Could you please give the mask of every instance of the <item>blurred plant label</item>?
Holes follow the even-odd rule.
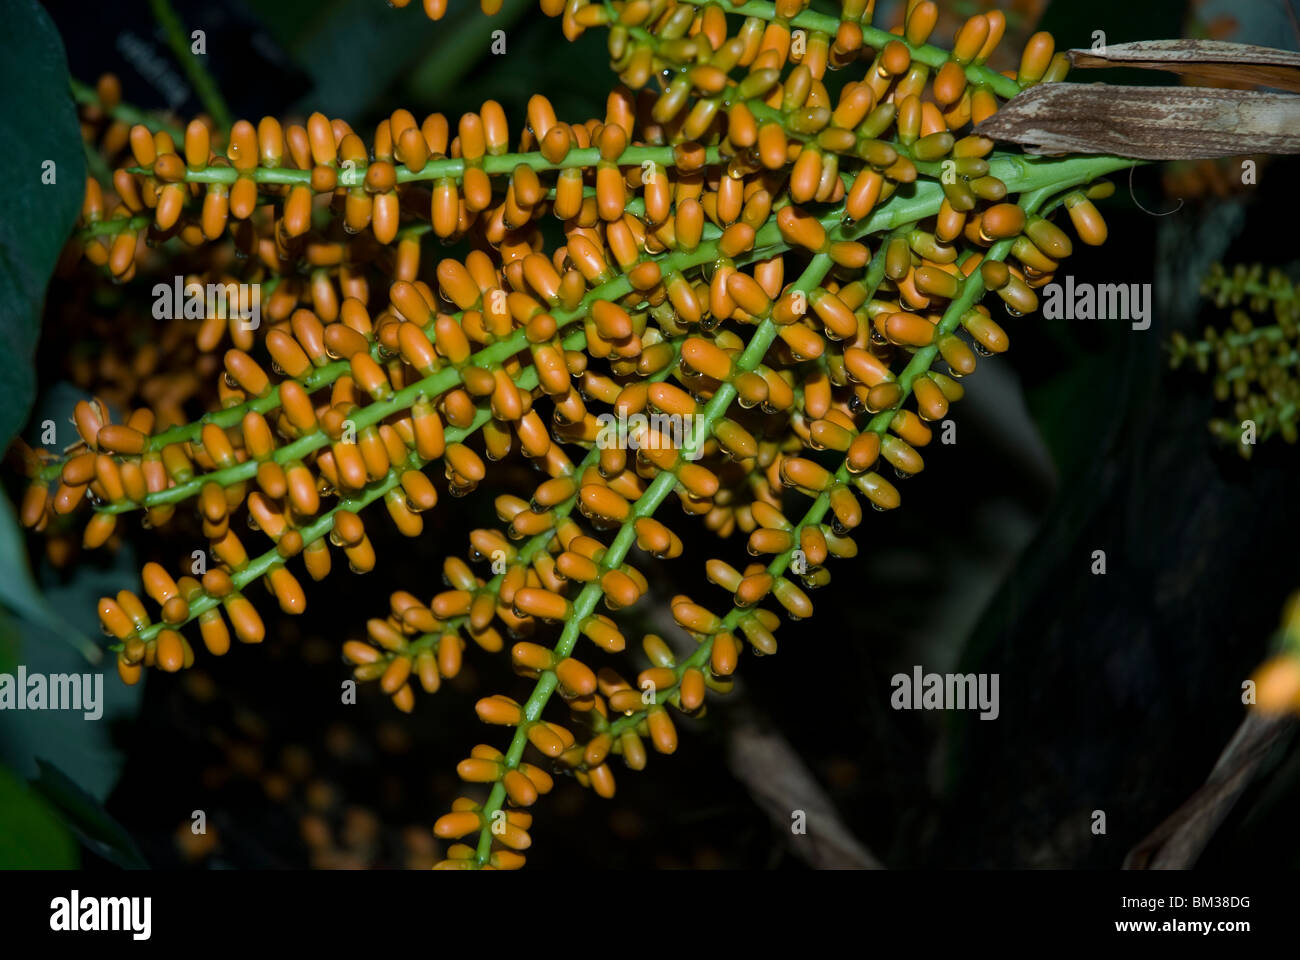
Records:
[[[73,889],[69,897],[56,897],[51,902],[50,930],[62,932],[95,931],[129,931],[135,940],[148,940],[151,935],[151,897],[81,897],[78,890]]]
[[[980,719],[989,720],[996,719],[1000,713],[999,700],[999,674],[955,674],[923,673],[922,666],[916,665],[911,675],[900,673],[891,677],[891,685],[894,689],[890,702],[894,710],[980,710]]]
[[[98,720],[103,714],[103,674],[58,674],[28,673],[25,666],[19,664],[16,674],[0,673],[0,710],[65,710],[82,711],[85,720]]]
[[[164,50],[154,47],[149,40],[125,29],[116,38],[116,49],[127,64],[145,78],[166,104],[167,108],[174,111],[192,97],[192,91],[181,75],[181,71],[168,61]]]

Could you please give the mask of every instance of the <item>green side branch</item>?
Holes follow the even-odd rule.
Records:
[[[133,126],[138,124],[145,126],[151,133],[166,132],[175,142],[180,143],[184,136],[184,130],[167,120],[128,103],[119,103],[105,111],[111,118]],[[80,105],[104,107],[95,88],[72,78],[70,84],[74,101]]]
[[[1117,158],[1077,158],[1072,160],[1043,162],[1009,161],[1008,174],[1012,179],[1007,188],[1020,190],[1042,184],[1039,189],[1056,190],[1065,189],[1088,181],[1131,163]],[[942,191],[936,184],[920,183],[911,197],[897,194],[881,206],[865,221],[843,231],[840,236],[848,237],[887,231],[934,214],[942,200]],[[342,501],[332,510],[315,521],[302,531],[305,543],[312,542],[327,534],[332,527],[334,513],[341,509],[355,510],[365,506],[394,487],[400,475],[394,469],[387,479],[356,496]],[[679,251],[664,258],[669,269],[683,270],[716,259],[716,242],[703,244],[694,251]],[[475,355],[474,360],[480,363],[487,360],[497,363],[523,348],[525,338],[521,330],[503,342],[489,346]],[[267,573],[284,559],[275,551],[271,551],[236,572],[236,586],[240,587]],[[398,392],[402,399],[390,409],[378,404],[363,409],[362,413],[372,409],[371,415],[360,426],[375,422],[398,409],[401,403],[412,403],[420,392],[418,383]],[[785,248],[775,224],[770,222],[755,236],[755,250],[779,252]],[[624,276],[592,291],[583,300],[588,307],[594,295],[603,298],[616,298],[627,293],[632,288]],[[228,485],[256,472],[255,462],[250,471],[245,463],[226,470],[245,471],[238,476],[222,477],[223,471],[215,471],[204,478]],[[207,597],[200,599],[191,610],[190,620],[216,605],[218,599]],[[652,487],[661,501],[676,481],[669,475],[661,475],[659,488]],[[835,210],[825,216],[822,222],[837,229],[843,211]],[[711,400],[710,409],[721,410],[712,406],[735,392],[729,385]],[[150,637],[163,627],[158,623],[144,633]],[[173,502],[180,497],[174,496],[153,501],[157,503]],[[632,539],[630,532],[621,551],[624,555]],[[539,704],[544,703],[550,692],[546,692],[535,700]],[[520,377],[537,375],[530,366]],[[621,553],[607,554],[607,560],[616,556],[621,563]],[[1050,175],[1053,168],[1062,176],[1058,179]],[[455,384],[449,376],[443,389]],[[644,497],[637,502],[649,505],[652,501]],[[756,338],[750,345],[755,349],[760,342]],[[432,385],[422,380],[426,391]],[[381,407],[382,412],[372,411],[373,407]],[[574,317],[579,315],[581,307],[574,311]],[[480,413],[479,417],[486,418],[488,413]]]
[[[937,338],[955,331],[963,316],[986,293],[981,270],[964,279],[959,293],[946,310],[936,330],[935,344],[917,350],[897,380],[902,393],[894,406],[874,416],[865,428],[883,436],[911,394],[916,379],[930,370],[938,353]],[[1022,196],[1020,204],[1027,214],[1035,212],[1054,195],[1118,168],[1089,159],[1070,166],[1061,180],[1041,182],[1037,163],[1021,173],[1038,186]],[[661,473],[636,502],[633,513],[620,529],[600,565],[608,570],[621,564],[634,539],[634,521],[652,513],[677,483],[674,471]],[[541,713],[559,681],[552,670],[542,673],[524,708],[522,723],[517,727],[505,759],[506,770],[516,769],[526,748],[528,727],[540,720]],[[820,524],[830,507],[830,490],[851,478],[846,461],[837,470],[832,483],[818,495],[795,529],[791,547],[771,560],[767,571],[776,578],[786,572],[799,542],[798,533],[805,527]],[[557,660],[571,655],[584,620],[592,614],[602,593],[598,581],[588,584],[572,603],[571,615],[554,650]],[[497,781],[481,811],[482,824],[474,862],[481,867],[490,860],[492,843],[491,822],[506,800],[504,783]],[[778,333],[769,317],[760,325],[737,364],[735,373],[754,369]],[[655,692],[655,706],[677,695],[685,670],[702,667],[710,659],[714,634],[710,634],[695,652],[675,666],[677,681],[673,686]],[[705,409],[703,437],[709,437],[716,422],[736,394],[730,382],[723,384]],[[830,270],[830,259],[823,254],[816,255],[794,287],[809,293]],[[884,276],[884,244],[866,272],[872,296]],[[614,721],[607,731],[612,737],[637,726],[649,711],[642,710]],[[726,615],[718,632],[731,631],[753,611],[736,607]],[[987,261],[1003,261],[1009,254],[1014,240],[998,241],[985,255]],[[889,229],[906,231],[923,216],[908,220],[894,212]],[[832,231],[842,240],[859,231],[838,226]],[[860,230],[878,232],[884,227],[869,220]],[[1130,162],[1104,158],[1122,166]]]
[[[205,473],[161,491],[147,495],[141,502],[124,500],[97,506],[96,511],[115,513],[182,501],[198,494],[206,483],[215,482],[224,487],[254,477],[259,461],[251,460]],[[460,369],[449,366],[395,392],[389,399],[364,406],[350,418],[359,430],[409,408],[421,397],[434,397],[462,383]],[[161,450],[166,444],[198,440],[205,422],[224,427],[235,427],[249,410],[264,413],[279,407],[279,387],[275,386],[263,396],[228,409],[210,414],[195,423],[175,428],[151,438],[149,450]],[[616,300],[632,291],[631,282],[622,274],[590,290],[573,310],[558,308],[551,311],[560,329],[583,319],[597,300]],[[693,248],[654,256],[664,274],[686,271],[718,259],[717,238]],[[465,365],[493,368],[528,347],[526,331],[522,328],[469,356]],[[321,429],[277,449],[271,458],[280,464],[299,459],[332,441]],[[328,385],[351,368],[347,361],[338,361],[315,370],[301,383],[309,391]],[[755,251],[780,252],[787,248],[774,221],[755,235]],[[45,467],[41,478],[53,481],[60,466],[56,463]],[[573,349],[585,347],[585,334],[578,334]]]
[[[429,159],[421,169],[414,170],[402,164],[395,165],[396,181],[402,183],[446,179],[462,179],[468,165],[479,168],[489,175],[509,174],[522,165],[539,172],[576,168],[593,169],[601,159],[600,149],[574,147],[559,161],[548,160],[541,152],[491,154],[470,162],[460,157]],[[210,166],[200,170],[186,170],[183,182],[232,184],[241,177],[252,179],[257,183],[287,185],[310,184],[313,171],[259,166],[245,172],[229,166]],[[671,146],[630,146],[614,161],[621,166],[641,166],[646,163],[675,166],[675,148]],[[345,161],[337,170],[337,184],[342,187],[363,186],[368,166]],[[706,149],[705,164],[714,165],[722,160],[719,148],[714,146]],[[136,166],[127,168],[133,175],[152,176],[152,169]]]
[[[529,566],[535,557],[546,548],[555,536],[560,522],[569,516],[578,503],[578,492],[576,487],[574,493],[546,511],[553,515],[555,521],[551,527],[531,536],[518,550],[513,562],[514,566]],[[580,462],[572,467],[565,475],[580,477],[586,470],[599,462],[600,452],[599,445],[592,445]],[[476,595],[489,594],[500,604],[499,595],[506,573],[495,575],[475,591]],[[673,363],[646,379],[646,382],[660,382],[672,374]],[[449,622],[444,632],[468,627],[468,617],[459,617]],[[674,363],[680,354],[681,344],[687,338],[683,335],[671,341],[674,348]],[[419,639],[426,647],[429,638],[435,638],[441,634],[424,634]],[[407,648],[415,647],[417,641],[413,639]],[[391,660],[398,653],[390,653],[387,658]]]
[[[990,161],[990,173],[1005,181],[1009,193],[1023,193],[1045,188],[1062,191],[1135,164],[1132,160],[1110,157],[1080,157],[1065,159],[1045,159],[1005,156]],[[936,214],[945,198],[941,185],[930,181],[919,181],[880,204],[868,218],[846,230],[842,236],[851,239],[887,232],[902,224]],[[254,477],[259,463],[251,461],[209,472],[149,495],[142,502],[120,501],[96,506],[98,511],[114,513],[183,501],[198,494],[207,481],[226,486]],[[456,368],[446,368],[396,392],[390,399],[362,407],[352,419],[359,429],[409,407],[421,396],[435,396],[461,382]],[[197,440],[205,422],[233,428],[250,409],[263,414],[279,407],[279,387],[275,386],[267,394],[231,408],[209,414],[196,423],[174,428],[150,439],[150,450],[159,450],[168,443]],[[631,291],[630,283],[621,275],[589,291],[573,311],[557,310],[553,312],[560,327],[582,319],[595,301],[616,299]],[[689,251],[681,250],[656,256],[664,274],[683,272],[717,259],[716,238]],[[512,335],[473,354],[468,363],[489,368],[526,348],[527,340],[521,328]],[[321,430],[279,448],[273,456],[279,464],[298,459],[324,446],[331,439]],[[756,233],[750,259],[773,255],[789,249],[775,222],[770,221]],[[314,370],[302,383],[310,391],[332,382],[350,368],[348,362],[340,361]],[[842,216],[842,205],[819,218],[825,227],[839,227]],[[56,462],[45,467],[41,477],[49,482],[61,467]]]
[[[399,485],[401,476],[405,471],[422,469],[429,463],[411,450],[405,463],[392,466],[387,474],[351,497],[343,498],[332,508],[313,520],[310,524],[297,530],[301,535],[304,548],[328,535],[333,528],[337,514],[341,511],[357,513]],[[236,594],[249,584],[288,562],[286,558],[273,548],[230,573]],[[175,624],[155,623],[137,633],[141,640],[148,641],[164,628],[178,629],[219,604],[223,599],[205,593],[190,602],[187,619]],[[444,434],[447,444],[461,442],[482,428],[491,418],[490,408],[480,405],[468,426],[447,428]],[[537,373],[535,367],[526,367],[514,381],[518,388],[530,390],[537,384]],[[112,649],[121,649],[119,644]]]
[[[696,650],[673,667],[676,677],[675,684],[654,691],[654,705],[677,701],[682,679],[687,670],[693,668],[700,669],[710,661],[714,637],[718,633],[734,631],[752,610],[735,607],[724,617],[718,631],[707,636]],[[792,529],[793,542],[790,549],[775,555],[766,570],[774,577],[782,575],[790,563],[799,542],[799,533],[803,528],[819,524],[829,508],[829,493],[816,498],[804,517]],[[884,279],[888,241],[885,241],[872,259],[863,277],[868,301],[873,297]],[[605,731],[614,739],[629,730],[634,730],[648,717],[648,707],[616,719]],[[919,221],[898,224],[889,237],[904,237]],[[889,411],[892,417],[901,407],[908,394],[904,393],[896,405]]]
[[[635,542],[635,521],[651,516],[678,484],[677,470],[681,463],[695,460],[736,396],[736,387],[729,381],[722,384],[699,416],[698,427],[679,456],[678,468],[660,472],[636,501],[628,518],[623,522],[600,562],[602,572],[618,568]],[[517,769],[528,742],[527,733],[530,726],[539,721],[543,710],[559,681],[553,669],[541,673],[533,692],[523,706],[523,720],[516,729],[504,760],[505,770]],[[570,657],[584,623],[594,612],[603,592],[598,579],[585,585],[571,604],[571,611],[554,650],[556,661]],[[778,325],[768,316],[757,327],[747,346],[735,363],[734,374],[752,371],[761,361],[778,334]],[[482,824],[475,859],[479,866],[486,864],[491,856],[493,815],[502,807],[506,794],[504,782],[497,780],[481,813]],[[819,285],[833,265],[828,254],[815,255],[793,288],[809,293]]]
[[[779,17],[774,5],[760,0],[751,0],[737,6],[726,4],[721,6],[725,13],[743,17],[751,17],[770,22],[783,22],[793,28],[800,28],[824,33],[831,37],[835,36],[842,22],[840,17],[819,13],[808,8],[787,21]],[[913,45],[905,37],[862,23],[861,27],[864,43],[878,50],[893,40],[903,43],[908,47],[912,59],[937,70],[952,58],[950,52],[930,44]],[[1011,98],[1020,93],[1022,88],[1018,82],[981,64],[970,64],[965,67],[965,74],[972,84],[986,86],[1003,98]],[[693,5],[702,6],[717,0],[682,0]]]
[[[792,547],[778,554],[768,563],[767,571],[773,578],[782,576],[788,568],[800,541],[800,533],[804,528],[820,525],[830,508],[830,491],[852,479],[846,463],[842,463],[827,488],[819,493],[803,517],[792,528]],[[654,691],[655,705],[677,700],[683,675],[689,668],[701,669],[710,662],[714,639],[718,633],[734,632],[752,612],[751,608],[734,607],[723,619],[718,630],[704,638],[699,647],[675,666],[676,681],[673,685]],[[871,418],[865,429],[883,436],[912,393],[912,384],[932,367],[938,348],[932,346],[917,351],[897,380],[902,389],[902,395],[895,405]],[[981,273],[977,270],[964,281],[960,294],[948,307],[936,331],[936,338],[955,331],[963,315],[978,301],[985,291]],[[634,730],[647,718],[650,708],[646,707],[617,719],[605,730],[613,739],[630,730]],[[988,261],[1003,261],[1011,250],[1012,240],[998,242],[985,256]],[[868,271],[868,285],[873,291],[883,277],[884,261],[881,255]],[[912,225],[902,225],[903,232]]]
[[[463,627],[468,634],[469,619],[467,615],[450,619],[438,633],[424,633],[412,638],[402,651],[382,651],[387,662],[398,656],[410,656],[426,649],[437,650],[440,638],[448,633],[460,631]],[[516,565],[528,566],[538,554],[545,550],[556,534],[556,525],[533,535],[518,549],[515,560]],[[498,598],[506,573],[495,575],[477,590],[476,594],[488,593]],[[580,475],[585,469],[596,464],[599,458],[599,449],[593,447],[580,462],[574,466],[570,474]],[[576,505],[577,499],[576,494],[552,508],[557,520],[567,517]]]

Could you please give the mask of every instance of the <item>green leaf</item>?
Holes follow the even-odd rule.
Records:
[[[19,655],[21,643],[16,624],[4,608],[0,605],[0,674],[13,674],[19,662]]]
[[[35,0],[0,0],[0,20],[9,36],[21,39],[0,60],[0,89],[4,89],[5,107],[0,113],[0,141],[6,149],[6,174],[0,181],[0,305],[0,342],[7,348],[5,363],[0,366],[0,450],[7,447],[29,415],[35,387],[34,359],[45,292],[56,261],[78,214],[84,192],[85,164],[63,46],[59,36],[43,7]]]
[[[7,618],[0,608],[0,639],[8,633],[22,638],[16,659],[31,673],[56,674],[100,674],[100,718],[88,721],[81,710],[6,711],[0,723],[0,760],[26,778],[39,776],[38,758],[57,765],[98,800],[106,799],[118,779],[124,758],[113,742],[112,729],[136,716],[143,692],[143,685],[128,686],[120,681],[110,660],[89,669],[83,656],[66,641],[73,635],[99,652],[88,636],[97,631],[96,598],[113,592],[135,568],[134,552],[126,548],[96,563],[82,562],[71,577],[46,577],[43,591],[29,578],[25,558],[7,559],[7,547],[0,542],[0,604],[11,602],[16,594],[21,602],[22,619],[15,617],[8,630],[4,629]],[[12,511],[0,495],[0,533],[13,524]],[[66,611],[66,618],[51,613],[43,619],[26,613],[34,609]],[[12,579],[22,573],[27,591],[15,590]]]
[[[33,579],[28,561],[23,537],[14,508],[6,496],[0,491],[0,605],[7,608],[30,623],[40,626],[72,646],[90,663],[98,665],[104,660],[103,651],[82,631],[69,624],[44,597]]]
[[[85,791],[55,766],[38,758],[40,777],[30,785],[52,805],[65,826],[71,830],[86,848],[106,860],[125,869],[148,869],[148,864],[127,831],[106,811],[102,804]]]
[[[80,864],[75,842],[43,798],[30,789],[8,769],[0,766],[0,869],[75,869]]]

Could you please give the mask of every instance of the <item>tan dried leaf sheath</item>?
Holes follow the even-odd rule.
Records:
[[[979,134],[1024,145],[1031,152],[1048,154],[1061,153],[1113,154],[1151,160],[1229,157],[1247,154],[1291,154],[1300,152],[1300,97],[1289,94],[1193,87],[1136,87],[1099,84],[1060,84],[1030,89],[978,127]]]
[[[1300,93],[1300,53],[1252,45],[1210,40],[1179,39],[1143,41],[1106,46],[1103,51],[1085,50],[1068,50],[1072,66],[1081,69],[1120,67],[1160,70],[1179,73],[1201,82],[1209,82],[1230,86],[1241,84],[1264,86]]]

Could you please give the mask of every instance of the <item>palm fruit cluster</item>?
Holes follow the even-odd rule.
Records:
[[[864,511],[898,507],[898,481],[924,469],[924,449],[982,356],[1006,351],[1010,339],[984,297],[1014,318],[1029,313],[1073,244],[1062,223],[1087,244],[1103,243],[1107,229],[1092,201],[1110,193],[1103,176],[1132,164],[1116,157],[1031,158],[999,150],[973,128],[1024,87],[1064,78],[1067,61],[1044,32],[1030,37],[1013,71],[984,66],[1005,32],[1000,12],[970,16],[946,50],[929,43],[939,12],[930,0],[908,3],[905,22],[891,32],[872,25],[873,2],[845,0],[838,17],[813,12],[804,0],[735,5],[689,0],[542,1],[568,37],[604,28],[618,81],[597,118],[564,123],[539,93],[514,132],[497,102],[457,118],[395,110],[365,141],[343,121],[315,112],[304,123],[238,120],[228,132],[194,120],[180,139],[137,123],[127,132],[130,157],[106,186],[89,182],[77,244],[89,263],[124,282],[169,239],[207,254],[207,270],[185,280],[258,284],[268,296],[258,329],[210,308],[198,322],[197,347],[224,351],[215,407],[197,421],[163,427],[147,402],[113,420],[103,402],[80,402],[73,415],[81,441],[60,454],[22,450],[30,485],[19,512],[30,529],[86,509],[85,546],[101,546],[132,512],[154,527],[196,508],[211,555],[204,572],[145,566],[142,589],[102,598],[99,611],[124,681],[135,683],[146,666],[174,673],[195,661],[194,628],[211,656],[266,638],[264,588],[287,615],[304,610],[302,576],[321,581],[340,559],[355,574],[374,568],[375,501],[402,535],[420,536],[424,511],[494,480],[508,456],[529,461],[543,477],[534,487],[495,495],[500,527],[473,531],[466,555],[446,558],[441,591],[411,583],[343,649],[357,680],[375,682],[401,711],[458,673],[467,650],[506,651],[532,693],[480,699],[479,719],[510,731],[508,744],[474,746],[457,771],[472,787],[434,827],[452,845],[442,866],[517,868],[530,841],[531,805],[564,773],[603,796],[614,794],[616,757],[631,771],[678,746],[672,710],[698,716],[708,690],[727,691],[744,650],[773,655],[781,617],[808,618],[832,558],[853,558]],[[691,652],[652,634],[640,639],[642,669],[599,665],[598,657],[631,653],[618,616],[648,593],[647,564],[680,558],[684,546],[672,523],[694,523],[745,546],[682,569],[669,609]],[[638,423],[631,444],[602,443],[602,416]],[[561,225],[564,244],[546,250],[542,221]],[[469,248],[465,256],[428,257],[439,241]],[[654,514],[671,498],[686,516],[670,522]],[[850,78],[833,98],[825,85],[832,69]],[[568,719],[542,717],[557,692]]]
[[[1185,363],[1193,364],[1201,374],[1213,372],[1214,398],[1231,411],[1230,416],[1215,417],[1208,422],[1211,433],[1222,442],[1235,445],[1242,458],[1249,459],[1256,445],[1278,434],[1289,444],[1296,444],[1300,414],[1300,381],[1294,376],[1300,360],[1300,300],[1296,286],[1281,269],[1241,264],[1229,270],[1216,263],[1203,281],[1201,293],[1220,310],[1230,311],[1229,324],[1224,330],[1207,324],[1200,340],[1190,340],[1179,332],[1170,339],[1171,366],[1176,369]]]

